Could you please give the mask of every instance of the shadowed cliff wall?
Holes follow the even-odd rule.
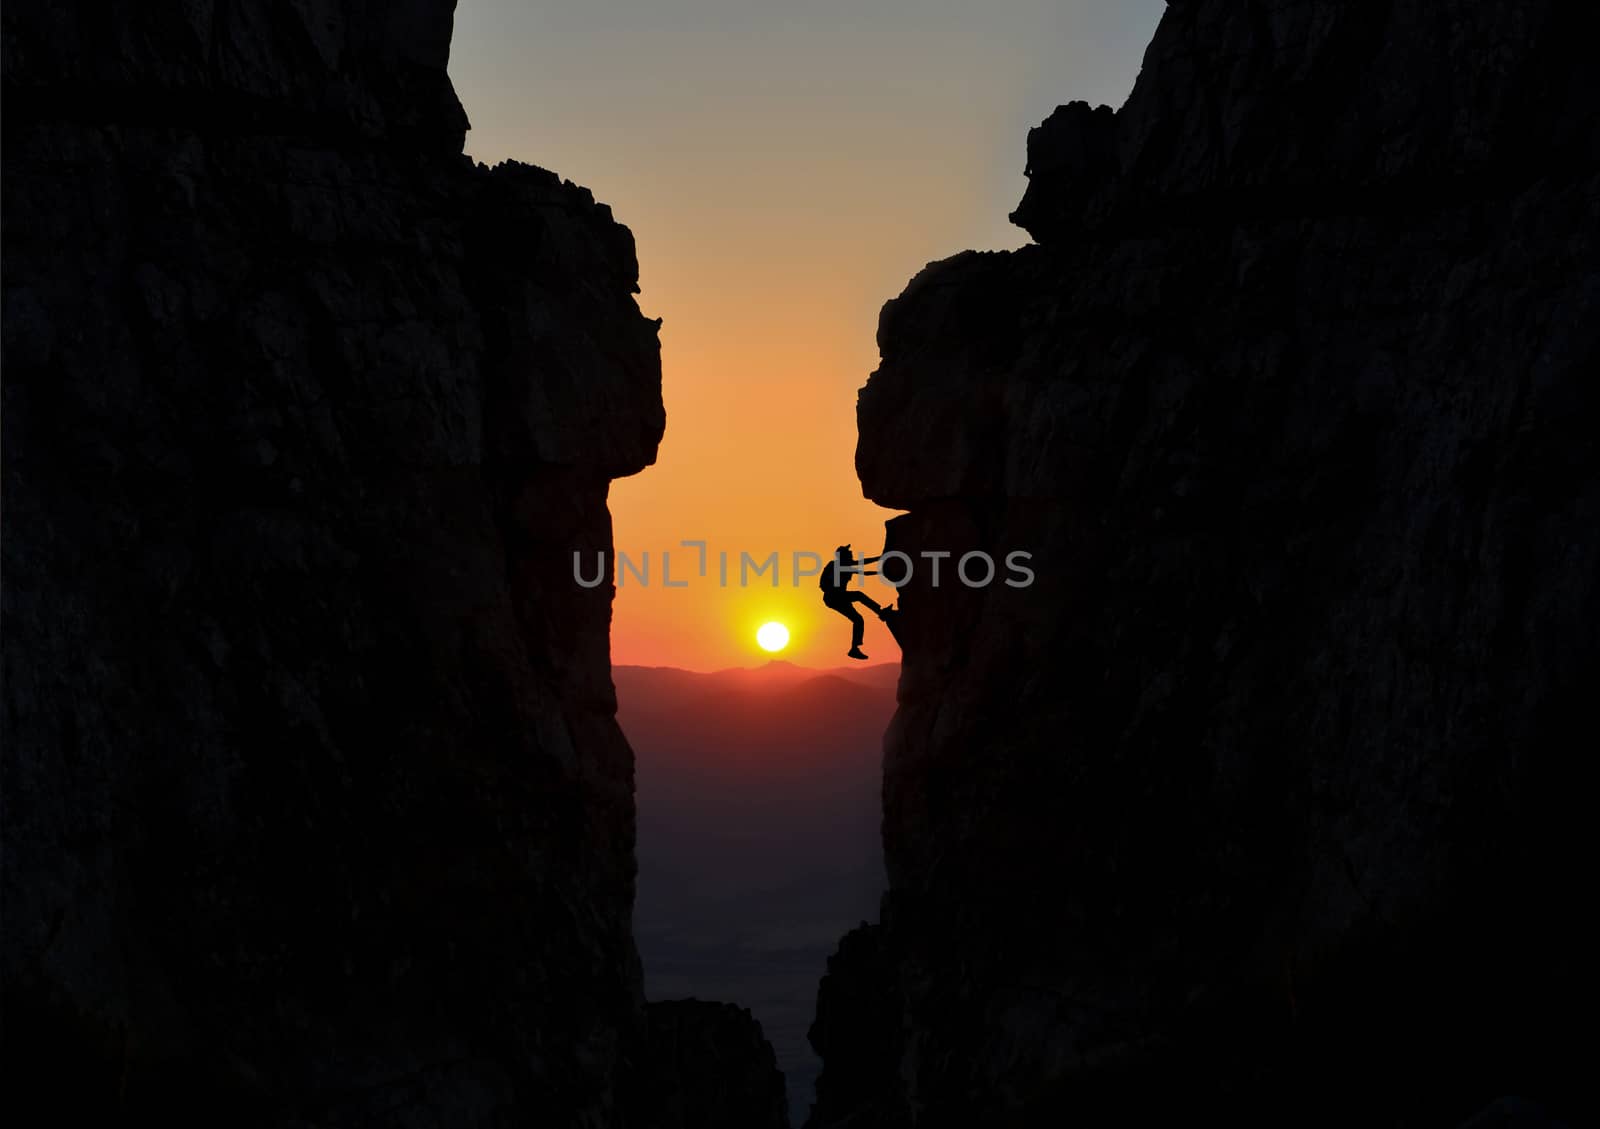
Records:
[[[1035,586],[971,591],[922,567],[902,596],[900,709],[886,738],[883,836],[890,882],[880,922],[848,937],[822,985],[813,1039],[825,1061],[813,1126],[1126,1124],[1211,1114],[1252,1124],[1451,1124],[1504,1092],[1575,1110],[1585,1068],[1566,1032],[1594,1015],[1579,853],[1589,854],[1591,796],[1574,785],[1588,757],[1600,569],[1600,484],[1596,472],[1600,322],[1600,94],[1587,72],[1594,17],[1558,3],[1172,2],[1124,109],[1063,106],[1029,137],[1029,189],[1015,216],[1037,245],[933,263],[882,311],[879,367],[860,395],[857,466],[868,498],[910,512],[890,523],[891,549],[1034,553]]]
[[[585,592],[570,581],[571,555],[611,549],[607,482],[652,463],[663,425],[656,323],[638,312],[633,239],[588,192],[532,166],[476,167],[460,153],[466,121],[445,74],[453,3],[128,6],[112,11],[8,4],[4,14],[4,1006],[7,1109],[65,1116],[151,1114],[175,1124],[652,1125],[635,1080],[647,1030],[630,922],[634,874],[632,756],[615,722],[608,656],[610,587]],[[769,1049],[764,1109],[783,1099]]]

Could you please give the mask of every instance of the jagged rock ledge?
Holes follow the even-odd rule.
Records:
[[[640,1089],[649,1096],[652,1107],[647,1124],[653,1129],[747,1129],[752,1126],[787,1126],[788,1118],[785,1082],[772,1047],[751,1012],[735,1005],[690,999],[652,1002],[647,1005],[650,1077]]]

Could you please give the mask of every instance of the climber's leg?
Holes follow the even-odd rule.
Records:
[[[852,649],[858,649],[864,640],[864,618],[854,607],[847,605],[838,610],[851,622],[852,630]]]
[[[865,593],[857,591],[852,591],[847,594],[849,600],[853,603],[860,603],[865,605],[875,613],[882,613],[882,606]]]

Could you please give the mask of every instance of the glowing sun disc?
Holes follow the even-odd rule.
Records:
[[[779,652],[787,646],[791,635],[788,630],[782,623],[770,622],[761,626],[757,632],[757,642],[766,652]]]

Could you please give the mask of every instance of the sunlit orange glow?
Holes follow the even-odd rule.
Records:
[[[788,644],[790,640],[790,632],[783,624],[775,622],[768,622],[758,629],[756,636],[758,644],[765,652],[774,653],[782,651]]]
[[[651,554],[651,584],[619,578],[611,634],[613,662],[710,670],[758,661],[755,632],[766,621],[786,623],[793,635],[783,657],[805,667],[842,666],[850,640],[850,623],[821,605],[815,577],[794,580],[788,562],[796,550],[826,555],[846,542],[863,555],[877,554],[889,513],[864,500],[854,469],[856,393],[877,364],[877,313],[926,263],[971,247],[1014,247],[1027,240],[1005,217],[1023,193],[1026,131],[1068,97],[1120,102],[1163,5],[1159,0],[996,0],[994,6],[923,0],[868,5],[830,0],[819,7],[710,0],[597,4],[589,0],[489,1],[458,7],[451,73],[472,123],[466,149],[479,161],[532,160],[590,188],[636,236],[643,314],[660,318],[667,429],[656,466],[611,486],[615,545],[635,560]],[[720,552],[781,557],[779,584],[720,585],[716,564]],[[886,629],[869,616],[865,648],[876,660],[899,657]],[[704,578],[684,540],[705,541],[711,564]],[[895,594],[874,577],[860,586],[886,604]],[[674,583],[663,584],[661,554],[670,551]]]

